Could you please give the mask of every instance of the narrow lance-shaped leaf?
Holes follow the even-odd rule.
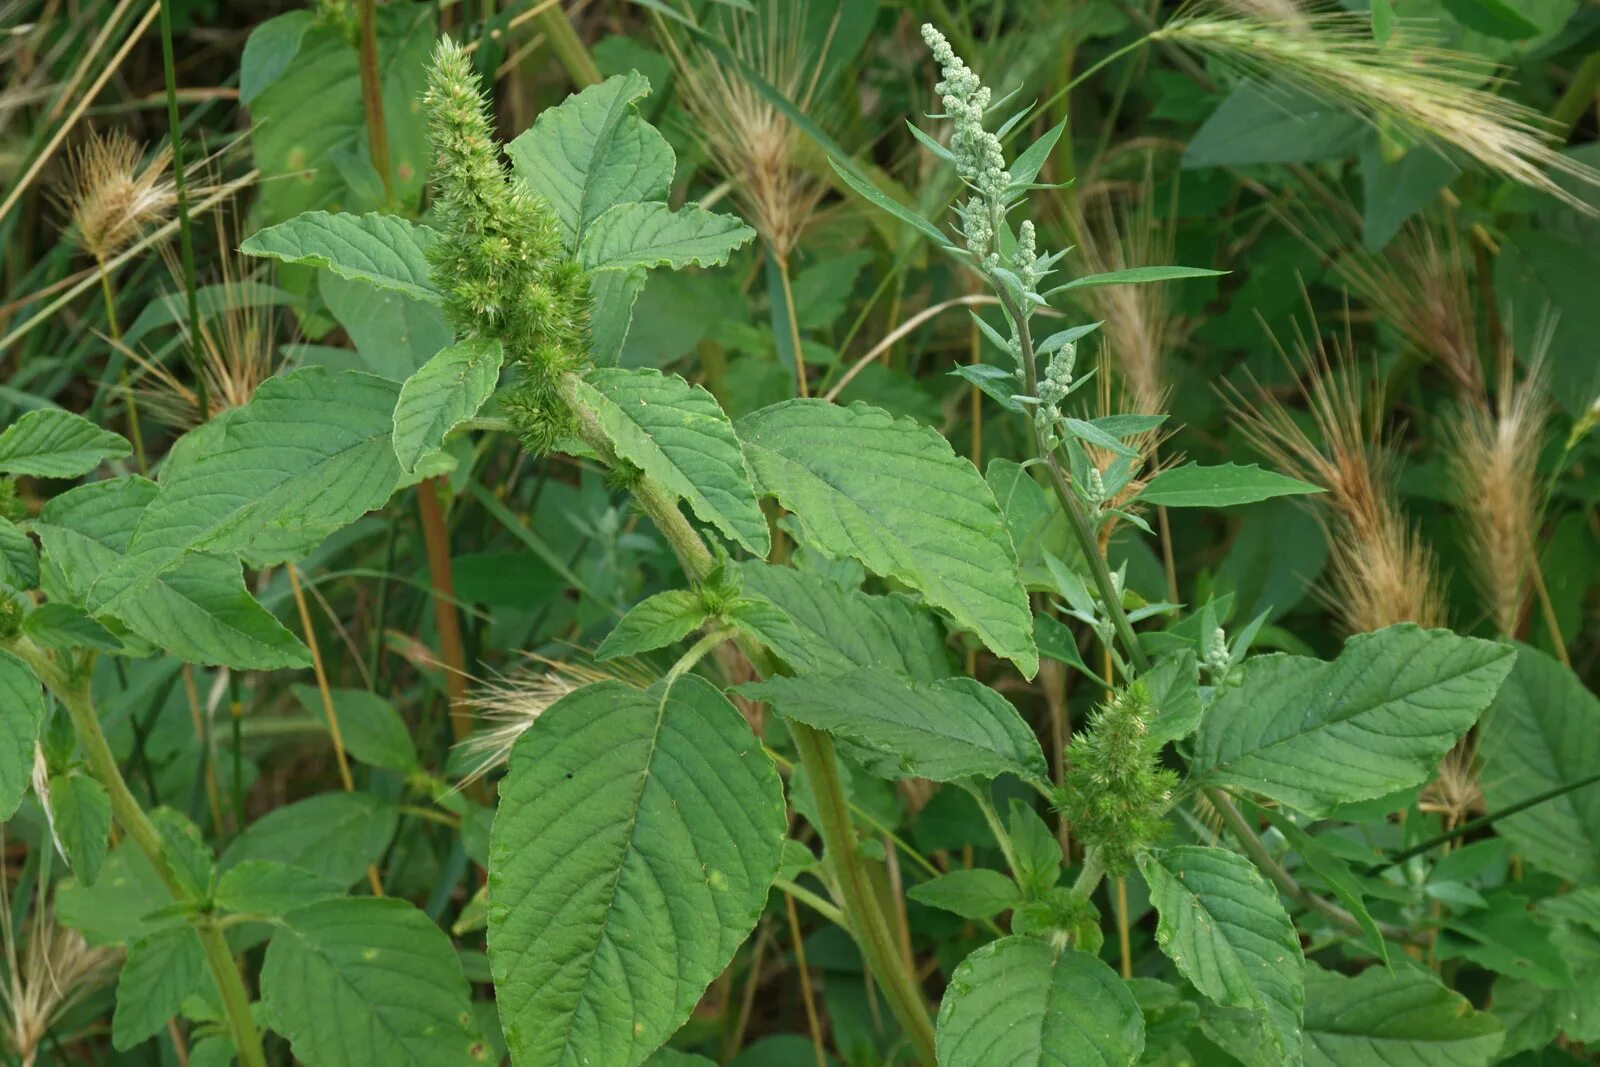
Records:
[[[1276,893],[1249,861],[1229,851],[1211,847],[1183,846],[1141,856],[1138,864],[1150,888],[1150,898],[1158,913],[1157,942],[1183,975],[1202,993],[1220,1005],[1248,1009],[1261,1015],[1276,1052],[1273,1062],[1295,1065],[1302,1063],[1302,1015],[1305,1003],[1303,954],[1294,928]]]
[[[378,213],[359,215],[310,210],[276,225],[259,230],[244,241],[239,249],[246,254],[328,269],[343,277],[396,291],[415,299],[441,304],[443,296],[431,282],[427,251],[438,238],[436,231],[397,216]]]
[[[1174,265],[1170,266],[1143,266],[1079,277],[1047,291],[1046,296],[1077,289],[1110,285],[1146,284],[1166,281],[1218,276],[1229,272],[1210,269]]]
[[[89,472],[106,460],[129,455],[132,448],[122,436],[101,428],[81,416],[59,409],[40,409],[25,413],[0,434],[0,473],[53,478],[74,478]]]
[[[393,414],[393,445],[402,470],[411,475],[421,460],[441,448],[449,431],[474,415],[494,391],[503,359],[503,347],[498,340],[474,337],[441,349],[402,385]]]
[[[1197,736],[1191,773],[1202,781],[1254,790],[1315,816],[1341,803],[1374,798],[1425,782],[1441,758],[1474,723],[1510,670],[1516,653],[1507,646],[1406,624],[1351,638],[1331,664],[1299,656],[1271,655],[1245,661],[1240,684],[1227,686],[1208,708]]]
[[[492,832],[489,869],[489,951],[501,1021],[518,1067],[553,1067],[578,1063],[638,1065],[678,1028],[754,926],[779,865],[785,828],[783,792],[775,770],[739,712],[710,684],[691,674],[670,690],[640,691],[617,682],[601,682],[564,697],[542,713],[515,745]]]
[[[884,411],[861,404],[842,407],[817,400],[793,400],[756,411],[737,425],[761,487],[796,515],[806,539],[829,554],[854,557],[872,571],[905,582],[980,638],[994,652],[1013,660],[1029,678],[1038,669],[1030,613],[1009,534],[990,489],[970,462],[957,456],[939,433],[910,419],[896,419]]]
[[[1257,465],[1242,466],[1231,463],[1207,467],[1191,464],[1160,472],[1139,492],[1138,499],[1145,504],[1170,507],[1221,507],[1241,505],[1281,496],[1310,494],[1324,492],[1321,488],[1281,474],[1262,470]]]

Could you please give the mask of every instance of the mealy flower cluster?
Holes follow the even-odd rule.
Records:
[[[955,53],[945,36],[931,25],[923,25],[922,34],[943,74],[935,88],[945,112],[954,124],[949,149],[954,156],[957,173],[975,192],[956,207],[968,248],[987,271],[1000,265],[995,249],[1010,177],[999,138],[984,128],[983,117],[992,101],[992,93]]]
[[[518,366],[523,377],[502,399],[503,406],[531,451],[542,455],[572,430],[570,413],[558,392],[561,375],[580,366],[585,358],[589,294],[586,273],[565,253],[557,220],[547,205],[507,173],[469,56],[459,45],[445,38],[437,47],[424,101],[435,151],[436,216],[444,237],[429,251],[433,277],[446,294],[445,313],[460,336],[483,335],[501,341],[508,361]]]
[[[1138,853],[1155,841],[1165,829],[1164,813],[1178,780],[1176,773],[1159,766],[1160,741],[1149,734],[1149,723],[1155,709],[1142,682],[1135,681],[1095,711],[1086,729],[1076,733],[1065,755],[1069,766],[1062,785],[1059,807],[1069,819],[1074,832],[1090,848],[1097,849],[1107,871],[1117,875],[1129,869]]]

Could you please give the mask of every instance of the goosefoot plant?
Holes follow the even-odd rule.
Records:
[[[450,938],[411,903],[349,892],[362,870],[261,858],[269,832],[252,827],[219,859],[181,814],[143,810],[122,776],[95,705],[97,660],[160,649],[186,661],[254,671],[306,667],[308,652],[245,590],[240,566],[292,568],[331,533],[446,465],[440,452],[451,434],[513,432],[536,454],[559,450],[602,463],[673,547],[686,583],[628,609],[597,651],[601,660],[687,646],[647,688],[607,679],[573,689],[528,724],[510,752],[487,849],[486,937],[499,1026],[519,1067],[702,1062],[663,1048],[752,932],[775,885],[845,928],[901,1031],[892,1061],[947,1065],[1135,1064],[1195,1027],[1248,1062],[1303,1064],[1319,1027],[1353,1064],[1363,1041],[1445,1043],[1457,1063],[1489,1063],[1504,1031],[1396,950],[1427,940],[1427,908],[1369,906],[1347,863],[1304,829],[1352,804],[1401,806],[1493,701],[1518,654],[1511,646],[1406,625],[1354,637],[1331,663],[1296,655],[1248,656],[1260,618],[1226,634],[1215,611],[1139,602],[1103,553],[1112,522],[1146,531],[1139,508],[1228,507],[1313,488],[1249,465],[1150,469],[1140,448],[1164,415],[1072,415],[1084,374],[1075,354],[1094,324],[1035,336],[1052,296],[1084,286],[1162,282],[1215,272],[1155,266],[1047,284],[1064,261],[1023,217],[1061,126],[1009,160],[1000,135],[1021,123],[929,27],[949,142],[921,137],[964,181],[953,232],[912,213],[838,159],[840,179],[974,270],[1002,304],[1003,328],[979,320],[997,361],[959,370],[1029,428],[1035,456],[979,471],[931,428],[863,404],[787,400],[731,422],[710,393],[671,374],[614,365],[647,271],[721,264],[754,233],[729,215],[666,204],[674,154],[636,111],[650,84],[636,73],[604,80],[548,112],[501,152],[467,56],[448,40],[438,47],[426,100],[437,161],[431,222],[311,211],[252,235],[244,252],[306,265],[442,307],[457,337],[405,382],[313,367],[274,376],[245,404],[184,435],[152,481],[133,475],[88,483],[50,500],[35,520],[0,520],[9,586],[0,622],[5,743],[0,749],[0,807],[14,812],[33,776],[81,881],[93,883],[113,820],[133,848],[115,852],[120,886],[152,875],[162,897],[142,912],[119,987],[112,1039],[122,1049],[147,1039],[180,1012],[198,1023],[218,1060],[263,1065],[262,1024],[314,1067],[470,1064],[493,1059]],[[994,934],[955,967],[942,993],[911,967],[879,839],[851,799],[857,776],[933,782],[971,798],[1005,867],[947,867],[908,894]],[[954,667],[951,637],[1035,675],[1042,652],[1098,681],[1105,699],[1066,750],[1059,784],[1033,731],[1002,694]],[[54,409],[28,414],[0,436],[0,472],[74,478],[130,450],[120,436]],[[1147,884],[1168,969],[1131,979],[1101,960],[1103,901],[1127,924],[1126,878]],[[360,757],[400,773],[408,793],[465,822],[476,806],[422,766],[401,725]],[[1055,614],[1081,621],[1098,637],[1108,670],[1089,672]],[[1305,938],[1379,964],[1350,977],[1308,960]],[[236,957],[248,935],[267,944],[254,1005]],[[831,574],[854,564],[896,590],[871,594]],[[368,802],[350,793],[321,809],[292,818],[346,818]],[[779,554],[763,499],[788,513],[778,529],[806,550]],[[758,737],[731,697],[775,711]],[[814,829],[821,855],[797,839],[795,812]],[[774,753],[796,754],[787,792]],[[1286,842],[1311,873],[1285,868]]]

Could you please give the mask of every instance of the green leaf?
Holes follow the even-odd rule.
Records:
[[[1483,718],[1478,751],[1484,763],[1481,779],[1486,804],[1491,813],[1600,773],[1600,701],[1572,671],[1547,654],[1519,644],[1515,666]],[[1495,828],[1534,866],[1579,884],[1600,882],[1600,784],[1590,784],[1498,821]]]
[[[1242,166],[1251,164],[1308,162],[1355,154],[1372,132],[1367,122],[1337,102],[1298,88],[1247,82],[1239,86],[1192,135],[1181,161],[1184,169],[1219,166]]]
[[[334,688],[329,691],[343,743],[349,754],[365,764],[406,773],[418,769],[421,764],[410,729],[390,701],[366,689]],[[306,711],[319,719],[326,715],[321,692],[312,686],[298,685],[293,687],[294,695]]]
[[[41,683],[26,663],[5,649],[0,649],[0,709],[5,709],[0,716],[0,821],[9,820],[15,813],[30,785],[35,755],[35,744],[46,712]]]
[[[970,954],[955,970],[938,1015],[937,1056],[941,1067],[1127,1067],[1139,1062],[1145,1040],[1143,1016],[1129,989],[1109,966],[1086,952],[1055,949],[1043,940],[1013,935],[993,942]]]
[[[1516,652],[1507,646],[1406,624],[1352,637],[1332,663],[1297,656],[1273,655],[1246,660],[1241,683],[1224,688],[1208,709],[1196,740],[1191,774],[1206,782],[1254,790],[1317,817],[1341,803],[1374,798],[1426,782],[1440,759],[1475,722],[1510,670]]]
[[[122,641],[76,606],[60,601],[52,601],[38,606],[25,617],[21,625],[21,632],[43,648],[57,649],[88,648],[117,650],[124,646]]]
[[[172,895],[148,861],[133,842],[124,839],[109,855],[95,884],[89,887],[74,879],[66,879],[58,887],[56,900],[57,916],[61,923],[82,933],[89,944],[123,946],[158,929],[161,924],[151,915],[172,903]]]
[[[1144,266],[1082,276],[1054,288],[1048,292],[1046,296],[1077,289],[1113,285],[1147,284],[1151,283],[1194,278],[1220,276],[1230,272],[1202,268],[1172,265],[1174,266]]]
[[[0,516],[0,586],[6,586],[19,591],[31,590],[39,584],[38,558],[36,549],[27,535],[9,519]]]
[[[1434,976],[1410,964],[1392,970],[1374,966],[1351,978],[1308,963],[1306,976],[1305,1061],[1308,1067],[1366,1067],[1371,1064],[1405,1064],[1420,1067],[1484,1067],[1496,1061],[1505,1028],[1492,1015],[1474,1010],[1466,998],[1442,986]]]
[[[125,439],[112,431],[101,429],[83,417],[61,409],[47,408],[26,412],[0,434],[0,473],[53,478],[74,478],[91,472],[104,461],[129,455],[132,448]]]
[[[1009,534],[989,487],[969,461],[958,457],[934,429],[862,404],[840,407],[818,400],[792,400],[755,412],[738,422],[738,430],[761,487],[796,516],[806,539],[830,555],[855,557],[871,571],[904,582],[921,592],[929,604],[950,613],[958,624],[975,632],[987,647],[1014,662],[1030,679],[1038,668],[1031,617]]]
[[[1192,649],[1185,648],[1169,658],[1163,659],[1141,677],[1157,713],[1149,725],[1150,736],[1163,742],[1181,740],[1193,732],[1202,723],[1203,709],[1199,694],[1197,657]]]
[[[74,874],[83,886],[94,886],[107,855],[112,818],[109,796],[97,780],[77,771],[50,776],[49,784],[49,803],[51,828]]]
[[[1304,980],[1305,965],[1298,936],[1276,893],[1247,859],[1220,848],[1183,846],[1140,856],[1138,862],[1158,914],[1157,943],[1197,990],[1220,1005],[1247,1009],[1264,1017],[1267,1033],[1277,1050],[1273,1062],[1302,1064],[1302,1014],[1305,1003]]]
[[[764,598],[782,610],[793,624],[793,630],[773,637],[784,637],[769,646],[801,675],[837,676],[857,668],[881,667],[923,682],[949,677],[952,673],[942,631],[930,613],[919,609],[908,597],[871,595],[844,587],[822,575],[754,560],[737,564],[744,595]]]
[[[608,680],[565,696],[541,714],[516,743],[490,840],[488,944],[502,1023],[518,1067],[572,1064],[582,1058],[596,1064],[638,1064],[678,1028],[754,926],[779,865],[785,828],[783,790],[775,770],[737,710],[711,685],[691,674],[671,689],[645,692]]]
[[[216,905],[223,910],[241,914],[278,916],[323,900],[344,896],[344,889],[338,883],[300,867],[274,861],[250,860],[238,863],[218,877],[214,898]]]
[[[206,961],[203,947],[194,929],[186,922],[154,932],[131,944],[119,978],[112,1027],[112,1044],[118,1051],[126,1051],[156,1035],[178,1012],[185,999],[202,991]]]
[[[1505,0],[1442,0],[1443,6],[1457,22],[1469,29],[1502,39],[1519,40],[1535,36],[1540,33],[1539,25],[1531,21]]]
[[[462,422],[473,417],[496,388],[503,359],[503,348],[499,340],[471,338],[441,349],[402,385],[393,415],[393,445],[403,473],[412,474],[422,459],[441,449],[449,432]]]
[[[1246,800],[1242,802],[1250,810],[1263,816],[1281,833],[1306,866],[1325,881],[1338,900],[1355,919],[1369,938],[1371,948],[1387,967],[1390,961],[1386,942],[1366,906],[1361,885],[1342,858],[1302,828],[1285,811],[1261,808]]]
[[[679,642],[697,629],[708,617],[698,595],[688,590],[669,590],[647,598],[626,612],[596,650],[594,659],[601,661],[620,656],[634,656]]]
[[[996,870],[978,869],[958,869],[909,888],[907,896],[918,903],[952,912],[965,918],[975,920],[987,919],[1019,905],[1022,900],[1021,892],[1013,880]]]
[[[86,605],[92,614],[119,613],[187,552],[244,552],[265,535],[339,527],[386,502],[400,476],[392,442],[396,384],[360,372],[330,372],[314,367],[267,379],[248,403],[181,439],[168,459],[158,494],[145,510],[128,545],[126,558],[92,585]]]
[[[366,793],[326,793],[280,807],[251,823],[226,849],[218,866],[225,871],[249,860],[269,860],[303,868],[346,887],[354,884],[385,851],[397,825],[398,814],[393,804]]]
[[[1060,880],[1063,855],[1060,840],[1035,809],[1021,798],[1013,797],[1010,802],[1007,822],[1017,868],[1014,873],[1028,898],[1039,899]]]
[[[827,679],[777,677],[739,687],[741,695],[771,703],[778,713],[847,740],[868,752],[862,759],[869,772],[888,778],[920,777],[936,781],[950,781],[977,776],[992,777],[1008,773],[1039,782],[1049,774],[1034,732],[1005,698],[975,680],[962,677],[921,684],[882,668],[865,668]]]
[[[145,585],[140,596],[128,599],[116,612],[99,611],[101,617],[112,615],[137,636],[189,662],[246,669],[274,669],[309,665],[309,654],[302,644],[247,592],[238,559],[193,552]],[[133,476],[87,484],[50,500],[42,510],[36,529],[45,548],[45,559],[59,570],[71,598],[85,601],[96,578],[125,565],[128,545],[140,518],[159,494],[156,484]]]
[[[623,203],[666,200],[677,163],[672,149],[664,137],[637,114],[637,106],[651,91],[649,80],[635,70],[587,88],[557,106],[542,110],[532,126],[505,147],[517,177],[545,199],[557,216],[568,251],[578,248],[587,228],[608,209]]]
[[[652,201],[620,204],[599,215],[587,232],[578,251],[578,261],[586,270],[601,271],[664,267],[679,269],[690,265],[709,266],[725,264],[732,252],[750,241],[756,233],[733,216],[710,212],[691,204],[675,212],[665,203]]]
[[[315,23],[315,14],[309,10],[293,10],[269,19],[259,24],[250,32],[240,58],[239,100],[247,106],[265,89],[281,76],[299,51],[301,40]]]
[[[652,369],[599,368],[572,382],[580,403],[593,415],[618,455],[662,483],[671,494],[686,500],[697,516],[760,557],[770,551],[770,535],[734,428],[711,393],[675,375],[666,375]]]
[[[330,899],[286,914],[268,947],[261,975],[262,1010],[269,1027],[288,1038],[296,1059],[312,1067],[450,1067],[488,1063],[491,1059],[476,1027],[465,980],[450,939],[413,905],[395,898]]]
[[[1193,463],[1158,473],[1137,496],[1145,504],[1172,507],[1226,507],[1250,503],[1274,497],[1324,492],[1320,488],[1284,475],[1262,470],[1256,465],[1242,466],[1230,463],[1206,467]]]
[[[431,282],[427,251],[439,239],[436,231],[394,215],[375,213],[359,215],[310,210],[284,222],[256,231],[239,246],[242,253],[328,269],[340,276],[398,292],[414,299],[442,304],[443,296]]]
[[[884,193],[857,173],[853,166],[843,165],[836,159],[830,157],[829,164],[844,183],[870,203],[917,230],[932,240],[940,247],[950,246],[950,240],[938,227],[911,208]]]
[[[590,357],[597,367],[610,367],[617,364],[630,330],[634,306],[645,286],[647,272],[643,267],[625,271],[605,271],[590,276]]]

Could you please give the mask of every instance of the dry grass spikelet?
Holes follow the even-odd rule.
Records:
[[[685,104],[697,122],[694,135],[731,184],[755,228],[777,256],[787,261],[828,186],[815,170],[801,165],[801,153],[810,149],[793,121],[737,70],[722,62],[709,50],[699,46],[690,52],[670,35],[664,40],[680,75]],[[739,61],[815,120],[816,93],[826,54],[812,54],[803,47],[807,3],[790,0],[769,0],[750,15],[728,15],[730,48]]]
[[[1542,434],[1550,412],[1539,361],[1521,382],[1514,381],[1509,353],[1503,360],[1493,407],[1472,403],[1459,404],[1449,424],[1447,453],[1450,473],[1458,491],[1475,582],[1499,634],[1514,638],[1520,631],[1531,597],[1542,501],[1537,466]]]
[[[1485,811],[1484,795],[1476,764],[1475,743],[1472,739],[1464,739],[1440,760],[1436,778],[1426,786],[1419,797],[1419,807],[1423,812],[1442,815],[1445,829],[1453,829],[1472,817]]]
[[[1406,621],[1434,628],[1445,624],[1444,598],[1431,550],[1404,515],[1394,490],[1396,451],[1384,434],[1374,384],[1357,372],[1348,337],[1330,346],[1321,338],[1310,344],[1302,335],[1297,344],[1300,396],[1307,407],[1314,437],[1277,397],[1257,385],[1251,398],[1227,386],[1225,396],[1247,439],[1281,470],[1326,490],[1326,509],[1316,512],[1328,531],[1332,548],[1328,600],[1348,632],[1359,633]]]
[[[656,675],[636,660],[622,658],[597,665],[575,659],[558,660],[530,653],[526,665],[512,674],[481,685],[467,701],[487,725],[460,744],[470,769],[459,784],[464,787],[505,764],[517,740],[548,708],[567,695],[593,683],[611,680],[646,689],[656,681]]]
[[[0,1019],[6,1046],[23,1067],[33,1067],[50,1034],[75,1008],[114,979],[124,954],[119,947],[91,946],[78,931],[57,924],[53,910],[42,899],[26,925],[27,939],[19,946],[9,917],[13,914],[5,880],[0,880],[0,904],[9,918],[4,929],[6,975],[0,982],[0,996],[6,1008]]]
[[[283,365],[276,310],[262,299],[261,285],[251,277],[251,262],[234,253],[220,255],[219,310],[201,317],[198,351],[206,383],[207,413],[210,418],[249,402],[258,386]],[[128,346],[120,347],[139,370],[131,389],[141,410],[170,427],[181,430],[197,426],[202,419],[196,386],[177,370]],[[175,289],[161,296],[182,336],[181,348],[189,348],[192,329],[183,294],[183,273],[171,248],[163,247],[162,254],[175,282]],[[229,228],[219,213],[216,225],[218,248],[231,249],[238,243],[229,239]]]
[[[1593,213],[1591,206],[1550,177],[1554,171],[1600,186],[1600,174],[1562,153],[1540,114],[1494,93],[1494,66],[1477,57],[1424,45],[1403,25],[1382,45],[1372,37],[1366,15],[1320,10],[1288,18],[1263,11],[1238,16],[1212,0],[1201,0],[1187,5],[1153,36],[1226,60],[1252,75],[1289,83],[1419,139],[1455,149],[1500,175],[1551,194],[1577,209]],[[1252,8],[1277,7],[1257,2]]]
[[[1081,298],[1103,324],[1099,332],[1133,410],[1144,415],[1162,413],[1170,388],[1164,364],[1167,351],[1177,340],[1177,323],[1170,307],[1170,285],[1112,285],[1084,288]],[[1118,202],[1113,187],[1099,185],[1086,189],[1078,227],[1079,245],[1078,253],[1085,273],[1107,273],[1131,268],[1173,262],[1172,230],[1154,209],[1153,171],[1148,160],[1141,180],[1133,190],[1128,202]]]
[[[171,160],[170,147],[162,147],[146,162],[142,146],[123,132],[95,133],[68,153],[65,176],[55,195],[69,221],[71,238],[98,262],[103,262],[136,240],[146,229],[164,222],[176,203],[176,189],[169,172]]]

